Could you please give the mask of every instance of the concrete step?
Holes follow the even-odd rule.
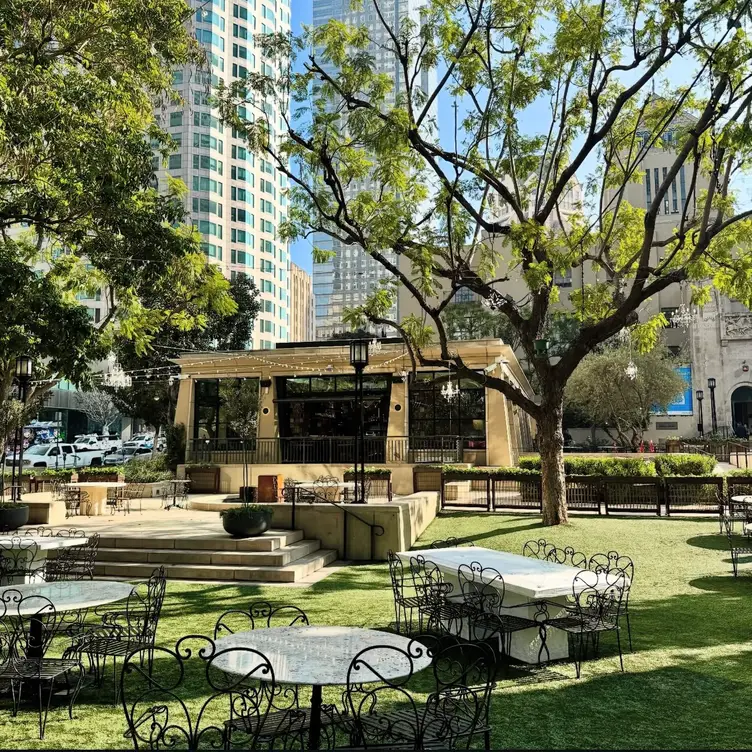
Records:
[[[241,567],[248,566],[265,566],[276,567],[285,566],[301,558],[318,550],[321,546],[319,540],[299,540],[293,543],[270,551],[248,550],[233,551],[227,550],[199,550],[150,548],[100,547],[97,558],[98,562],[143,564],[200,565],[209,565]]]
[[[255,566],[231,566],[208,564],[164,564],[168,579],[232,581],[267,583],[295,583],[309,576],[336,560],[336,551],[319,549],[298,558],[287,564],[278,566],[261,565]],[[94,572],[95,576],[129,579],[141,579],[149,577],[156,563],[112,562],[98,559]]]
[[[134,549],[141,548],[157,550],[207,551],[216,552],[223,551],[268,552],[289,546],[303,539],[303,532],[299,530],[270,530],[262,535],[251,538],[236,539],[224,534],[199,534],[192,536],[188,532],[170,536],[164,535],[115,535],[103,533],[100,538],[100,549]]]

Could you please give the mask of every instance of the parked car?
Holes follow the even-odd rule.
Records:
[[[122,465],[136,458],[141,459],[152,459],[152,450],[146,447],[130,447],[124,446],[120,451],[107,455],[104,459],[104,466]]]
[[[136,445],[146,447],[150,449],[153,448],[154,440],[154,436],[151,434],[139,434],[132,436],[127,442],[123,442],[123,446],[130,445]]]
[[[98,466],[102,466],[105,456],[110,455],[110,450],[100,448],[100,447],[76,444],[74,445],[76,453],[81,459],[80,466],[90,466],[94,467]]]
[[[82,456],[76,452],[74,445],[66,443],[58,444],[35,444],[25,450],[23,457],[23,467],[48,468],[61,468],[83,466]],[[18,453],[12,457],[6,458],[6,466],[12,467],[18,460]]]

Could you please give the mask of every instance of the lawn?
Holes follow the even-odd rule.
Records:
[[[459,513],[437,518],[416,546],[452,535],[472,539],[476,545],[519,553],[525,540],[544,536],[556,545],[570,545],[586,553],[615,549],[634,558],[636,573],[630,603],[635,653],[625,655],[626,674],[620,673],[615,653],[584,665],[582,679],[575,681],[572,666],[564,664],[560,671],[573,678],[539,683],[499,682],[492,702],[493,746],[500,748],[748,748],[750,735],[746,708],[752,707],[752,566],[736,580],[732,576],[725,536],[719,536],[717,520],[576,518],[569,526],[545,530],[532,518]],[[385,564],[344,568],[309,588],[205,586],[170,583],[158,635],[159,644],[168,645],[187,633],[211,633],[217,617],[225,609],[244,606],[257,599],[296,604],[306,611],[312,624],[385,626],[394,618],[387,569]],[[7,748],[127,748],[122,709],[106,704],[107,693],[91,689],[82,691],[71,723],[62,707],[51,711],[44,741],[37,739],[36,711],[24,711],[14,720],[6,710],[0,711],[0,746]]]

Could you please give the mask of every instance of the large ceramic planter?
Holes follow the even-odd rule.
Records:
[[[12,505],[0,508],[0,532],[5,531],[11,531],[19,528],[28,523],[29,515],[29,506],[21,504]]]
[[[226,532],[233,537],[238,538],[245,538],[259,536],[266,532],[269,528],[273,514],[266,512],[253,512],[245,515],[241,514],[230,514],[222,513],[221,515],[223,526]]]

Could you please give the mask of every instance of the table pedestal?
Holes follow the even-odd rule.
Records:
[[[82,510],[84,515],[89,516],[101,516],[105,514],[107,497],[107,487],[90,486],[80,489],[87,494],[87,501],[82,503]]]

